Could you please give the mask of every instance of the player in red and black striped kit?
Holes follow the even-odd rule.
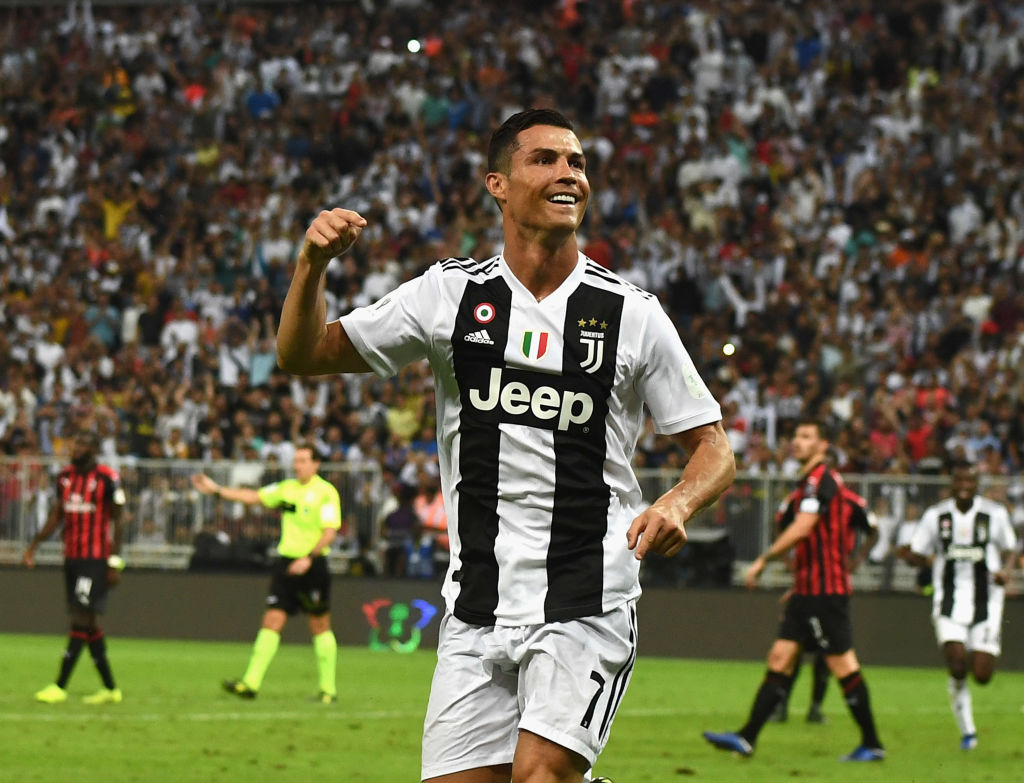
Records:
[[[874,514],[868,510],[867,500],[843,483],[841,490],[848,514],[847,534],[848,538],[847,556],[848,570],[851,576],[865,559],[877,542],[879,534]],[[827,723],[822,710],[822,704],[831,674],[824,652],[816,643],[804,648],[805,652],[814,652],[811,701],[806,718],[808,723]],[[803,489],[802,485],[793,490],[782,504],[776,517],[776,535],[794,520],[796,501],[800,499]],[[788,699],[791,693],[778,703],[768,721],[785,722],[788,716]],[[826,463],[830,469],[836,467],[836,451],[831,447],[827,450]],[[797,659],[796,667],[793,673],[793,683],[798,678],[802,656]],[[789,590],[781,601],[784,605],[793,592]]]
[[[793,594],[788,600],[777,638],[768,654],[768,669],[754,701],[747,723],[737,732],[704,732],[704,737],[717,748],[751,756],[760,731],[778,703],[789,695],[796,664],[805,647],[821,647],[829,667],[840,683],[848,706],[861,731],[861,743],[842,761],[880,761],[886,756],[876,731],[868,693],[852,643],[852,630],[849,611],[850,583],[851,510],[841,477],[825,463],[828,442],[820,422],[804,421],[797,426],[792,442],[793,456],[802,463],[800,487],[791,494],[782,521],[783,530],[769,549],[752,563],[746,574],[746,585],[753,589],[767,562],[795,548]]]
[[[121,513],[126,499],[117,473],[109,467],[97,463],[98,440],[94,433],[78,434],[74,442],[71,465],[61,471],[57,483],[56,501],[44,526],[35,536],[23,554],[23,563],[33,568],[35,551],[59,526],[63,525],[65,586],[70,616],[70,634],[57,681],[36,693],[36,700],[48,703],[67,701],[66,685],[83,648],[87,645],[105,687],[84,699],[87,704],[120,703],[123,695],[116,686],[107,657],[104,635],[97,622],[97,616],[105,610],[108,588],[118,583],[124,564],[120,551],[122,536]]]

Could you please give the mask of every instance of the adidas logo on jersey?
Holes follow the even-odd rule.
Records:
[[[495,343],[490,337],[486,329],[482,329],[465,335],[464,340],[468,342],[489,345],[494,345]]]

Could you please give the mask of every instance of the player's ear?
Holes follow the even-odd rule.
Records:
[[[490,195],[496,199],[500,204],[506,200],[506,192],[508,184],[508,179],[506,175],[500,172],[489,172],[485,178],[485,185]]]

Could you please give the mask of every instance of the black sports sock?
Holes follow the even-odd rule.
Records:
[[[56,684],[63,689],[67,685],[84,645],[87,641],[89,636],[89,629],[81,626],[72,626],[69,636],[68,643],[60,667],[58,678]]]
[[[870,748],[883,748],[877,734],[870,705],[868,689],[859,669],[839,680],[848,706],[853,717],[861,730],[861,744]]]
[[[757,736],[778,703],[787,699],[793,680],[793,676],[768,670],[755,698],[747,723],[737,732],[752,745],[756,744]]]
[[[105,638],[101,629],[95,629],[89,639],[89,648],[96,668],[100,675],[105,687],[112,690],[116,687],[106,654],[106,649]]]
[[[816,654],[814,661],[813,671],[812,704],[820,706],[824,698],[831,673],[827,662],[824,655]]]

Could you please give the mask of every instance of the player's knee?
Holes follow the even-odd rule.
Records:
[[[539,783],[543,781],[565,781],[576,780],[590,766],[583,757],[550,741],[526,731],[520,733],[519,743],[516,751],[513,772],[513,779],[525,783]]]
[[[980,685],[986,685],[994,678],[994,670],[984,667],[982,668],[976,668],[973,673],[975,682]]]

